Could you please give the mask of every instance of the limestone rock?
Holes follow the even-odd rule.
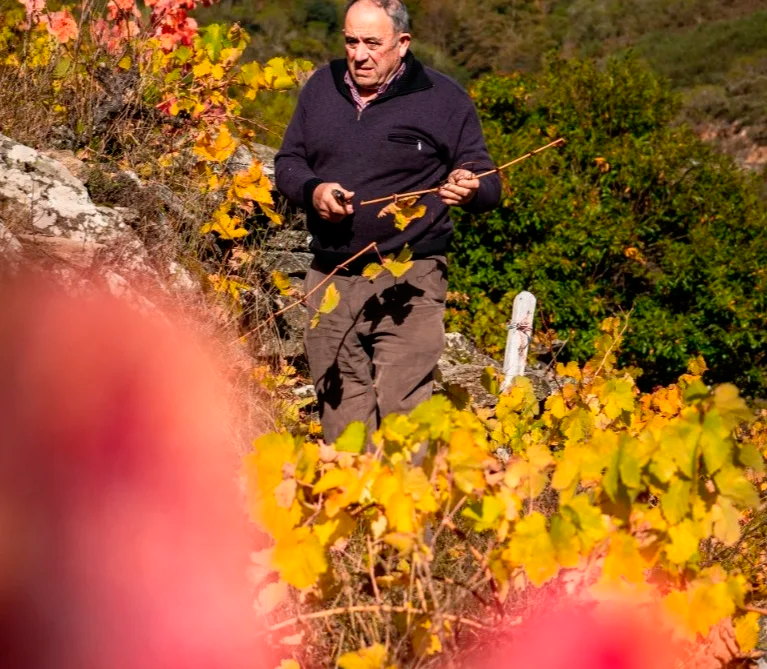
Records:
[[[121,259],[131,270],[154,274],[143,246],[117,210],[95,206],[84,184],[61,163],[0,134],[0,203],[6,222],[10,219],[27,234],[63,238],[75,243],[103,245],[107,247],[117,247]]]
[[[298,252],[273,252],[267,251],[260,255],[258,261],[259,266],[267,273],[277,270],[289,276],[295,276],[304,277],[310,268],[313,258],[313,254]]]
[[[112,206],[101,206],[93,200],[83,180],[92,178],[93,169],[88,169],[70,152],[39,152],[0,134],[0,259],[9,267],[13,256],[23,256],[25,261],[42,264],[66,289],[76,292],[87,289],[82,283],[101,283],[113,293],[128,297],[140,308],[151,308],[151,302],[142,297],[142,293],[163,292],[170,288],[186,291],[200,290],[199,284],[188,271],[168,258],[150,253],[151,236],[138,233],[144,218],[137,207],[147,203],[148,193],[136,176],[126,172],[117,175],[105,174],[103,183],[113,186],[126,196],[121,202],[111,201]],[[152,219],[164,224],[158,208],[152,208]],[[78,272],[81,277],[87,274],[89,279],[77,279]]]

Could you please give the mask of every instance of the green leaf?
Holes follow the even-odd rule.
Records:
[[[334,445],[336,450],[342,452],[361,453],[365,446],[367,434],[367,429],[365,424],[359,420],[351,423],[344,429],[343,433],[339,436]]]
[[[592,505],[587,494],[580,494],[574,498],[563,507],[562,513],[568,516],[578,529],[578,535],[585,551],[590,550],[593,545],[604,538],[607,534],[607,530],[603,521],[602,513],[599,507]]]
[[[411,421],[429,428],[429,435],[432,440],[440,439],[444,441],[448,440],[450,435],[452,408],[450,401],[445,397],[441,395],[434,395],[428,400],[417,407],[410,415]]]
[[[620,489],[620,483],[619,478],[621,453],[618,451],[613,455],[612,460],[608,466],[602,481],[603,488],[609,497],[613,502],[617,502],[619,497]]]
[[[551,540],[554,547],[557,562],[563,567],[576,567],[580,559],[579,550],[578,531],[574,524],[567,518],[559,514],[555,514],[551,519],[551,526],[550,530]]]
[[[605,403],[604,408],[604,413],[612,420],[616,419],[624,411],[632,412],[634,408],[634,387],[630,382],[623,379],[610,379],[604,386],[602,390],[602,394]]]
[[[641,469],[639,461],[634,454],[629,451],[626,444],[621,446],[620,461],[620,473],[621,479],[625,486],[632,490],[638,490],[641,486]]]
[[[730,431],[725,425],[719,412],[715,409],[708,412],[704,417],[700,442],[706,466],[710,474],[714,474],[731,460],[731,450]]]
[[[749,468],[760,474],[764,473],[765,469],[765,463],[764,458],[754,444],[746,442],[741,445],[738,451],[737,458],[738,462],[744,466]]]
[[[662,446],[672,458],[682,473],[689,479],[693,478],[697,462],[697,447],[701,429],[700,425],[696,422],[698,418],[682,419],[672,422],[662,433],[661,440]]]
[[[500,395],[501,389],[501,384],[496,370],[492,367],[485,367],[482,372],[480,381],[482,386],[489,394],[497,396]]]
[[[714,405],[730,431],[740,423],[750,421],[754,417],[743,398],[739,394],[739,390],[733,384],[724,384],[717,387],[714,391]]]
[[[697,379],[690,384],[686,389],[684,393],[684,401],[689,404],[704,399],[709,396],[709,391],[706,385],[699,379]]]
[[[746,507],[755,508],[759,503],[759,496],[755,488],[746,478],[741,471],[733,467],[725,467],[713,478],[721,495],[728,498],[737,504]]]
[[[54,68],[53,73],[53,79],[60,79],[66,76],[69,72],[72,66],[72,62],[71,58],[64,56],[58,60]]]
[[[661,495],[660,501],[662,513],[670,525],[675,525],[681,522],[688,512],[690,507],[691,483],[676,477],[671,483],[667,491]]]
[[[193,50],[186,46],[180,46],[173,52],[173,56],[179,64],[184,65],[193,55]]]
[[[212,62],[217,61],[225,45],[226,39],[226,27],[220,24],[210,24],[200,30],[199,42]]]
[[[506,508],[503,501],[494,496],[487,495],[482,498],[481,502],[472,504],[463,510],[461,515],[475,521],[474,528],[474,532],[482,532],[487,530],[496,529],[502,519]]]

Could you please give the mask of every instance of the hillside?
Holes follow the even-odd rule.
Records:
[[[539,70],[547,53],[599,58],[632,48],[660,74],[668,78],[684,99],[681,118],[691,123],[702,137],[713,141],[747,167],[761,170],[767,163],[767,13],[761,0],[619,0],[607,3],[602,0],[490,0],[480,3],[469,0],[409,0],[417,54],[427,62],[465,82],[487,71],[521,71],[529,73]],[[239,21],[253,37],[248,56],[262,61],[280,52],[321,63],[341,53],[342,0],[230,0],[197,13],[201,22]],[[292,107],[281,100],[266,111],[267,120],[285,123]]]

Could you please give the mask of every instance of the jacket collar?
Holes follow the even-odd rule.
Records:
[[[370,104],[376,104],[387,99],[428,89],[434,85],[420,61],[415,58],[409,50],[403,59],[406,64],[406,70],[402,76],[387,89],[385,93],[373,100]],[[345,59],[338,59],[331,61],[330,66],[335,85],[339,93],[352,104],[354,103],[351,93],[344,80],[348,67]]]

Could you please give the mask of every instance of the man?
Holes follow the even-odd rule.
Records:
[[[282,194],[306,209],[315,260],[305,282],[308,294],[339,265],[374,242],[378,246],[332,277],[342,297],[339,306],[329,314],[321,314],[317,328],[306,327],[305,348],[318,396],[325,440],[332,443],[350,421],[361,420],[373,431],[388,412],[407,412],[431,396],[433,372],[444,346],[444,306],[447,282],[445,257],[453,231],[447,208],[456,205],[476,214],[496,207],[500,198],[500,180],[497,173],[479,180],[473,174],[493,169],[474,107],[466,92],[453,80],[424,66],[411,55],[408,13],[401,0],[350,0],[344,26],[346,57],[318,70],[305,85],[276,161],[276,183]],[[360,206],[359,201],[440,186],[439,193],[421,198],[427,213],[399,231],[391,216],[378,217],[382,205]],[[361,275],[364,267],[382,256],[400,251],[406,246],[413,252],[414,266],[398,280],[386,271],[371,281]],[[319,307],[324,286],[306,300],[311,313]]]

